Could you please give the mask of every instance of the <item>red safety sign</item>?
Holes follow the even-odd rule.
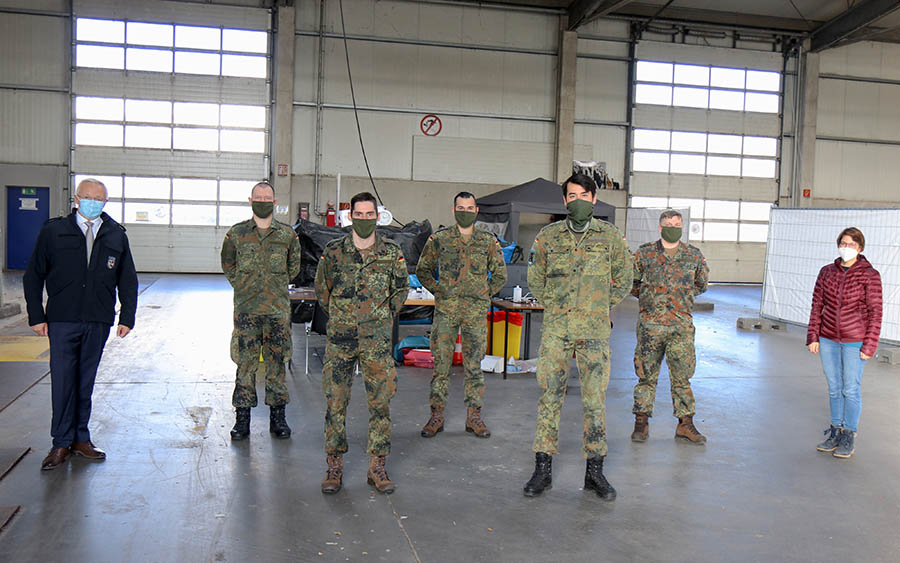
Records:
[[[428,114],[421,119],[420,128],[423,134],[427,136],[436,136],[442,131],[442,123],[439,117],[433,114]]]

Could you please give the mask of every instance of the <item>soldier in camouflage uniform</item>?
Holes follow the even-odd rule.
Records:
[[[458,332],[461,333],[463,362],[465,375],[465,403],[467,407],[466,430],[478,437],[490,437],[490,432],[481,417],[484,394],[484,377],[480,363],[485,354],[486,340],[485,316],[490,306],[490,298],[504,286],[506,279],[506,267],[498,240],[492,234],[473,228],[478,211],[474,195],[468,192],[460,192],[454,199],[454,214],[457,225],[437,232],[429,238],[419,259],[417,270],[418,279],[435,297],[435,313],[430,342],[435,362],[430,394],[431,416],[421,432],[422,437],[433,437],[444,428],[444,411],[447,401],[451,363]]]
[[[328,243],[318,264],[315,283],[318,301],[329,315],[322,384],[326,402],[326,410],[324,431],[327,471],[322,483],[322,493],[337,493],[342,486],[343,454],[349,450],[346,435],[346,416],[355,364],[359,362],[365,386],[369,412],[368,435],[368,451],[370,459],[367,481],[381,493],[393,493],[394,485],[386,473],[385,458],[390,453],[391,441],[390,401],[396,392],[396,373],[390,348],[394,316],[398,314],[408,294],[408,275],[401,247],[375,234],[377,213],[375,197],[364,191],[351,199],[352,233]]]
[[[529,289],[544,307],[543,325],[537,372],[537,377],[542,393],[539,401],[537,427],[533,447],[535,454],[535,472],[524,488],[525,496],[537,496],[551,486],[551,456],[557,452],[559,419],[567,385],[569,365],[574,352],[581,381],[581,390],[584,413],[583,454],[586,459],[585,490],[594,490],[603,500],[614,500],[616,492],[603,475],[603,463],[607,450],[605,423],[605,401],[610,372],[610,317],[612,308],[626,296],[631,288],[633,271],[629,249],[621,233],[611,224],[592,218],[596,186],[592,178],[576,173],[563,184],[564,198],[569,214],[566,220],[553,223],[543,228],[535,240],[529,261],[528,276]]]
[[[253,217],[230,228],[224,239],[221,252],[222,269],[234,290],[234,329],[231,341],[231,358],[238,365],[232,402],[236,410],[236,422],[231,432],[232,440],[241,440],[249,436],[250,408],[257,406],[256,378],[261,356],[265,367],[266,387],[265,404],[270,405],[270,432],[279,438],[289,438],[292,432],[285,420],[285,405],[290,401],[285,382],[285,363],[291,356],[292,348],[288,284],[300,272],[301,256],[298,235],[288,226],[273,219],[274,189],[264,181],[253,186],[250,199]]]
[[[649,419],[652,415],[657,383],[663,357],[668,365],[674,414],[679,420],[674,437],[696,444],[704,444],[707,440],[694,426],[695,403],[690,383],[695,367],[694,328],[692,320],[692,309],[695,297],[707,291],[709,268],[700,250],[681,241],[683,222],[681,214],[674,210],[666,210],[660,216],[661,239],[641,246],[634,255],[634,277],[632,295],[638,298],[640,307],[634,363],[638,381],[634,389],[634,404],[635,424],[632,441],[645,442],[649,434]]]

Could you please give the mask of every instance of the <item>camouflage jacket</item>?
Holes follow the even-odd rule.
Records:
[[[585,233],[575,234],[569,229],[565,220],[553,223],[543,228],[536,238],[531,253],[527,275],[529,289],[544,307],[544,331],[550,330],[559,335],[582,339],[608,337],[610,333],[610,312],[631,290],[633,270],[629,248],[624,238],[615,226],[594,218]]]
[[[632,293],[639,301],[640,311],[639,322],[644,324],[692,326],[692,310],[694,298],[707,290],[709,270],[706,260],[699,249],[682,241],[675,256],[671,258],[667,256],[660,240],[641,245],[634,255],[634,277]]]
[[[480,305],[480,309],[486,309],[491,297],[505,285],[507,275],[505,263],[500,245],[495,236],[475,228],[473,235],[467,240],[462,237],[457,226],[438,231],[429,238],[418,261],[417,276],[420,281],[436,298],[437,307],[452,303],[464,303],[470,305]]]
[[[385,333],[390,334],[394,316],[399,312],[408,295],[408,275],[402,251],[398,245],[378,235],[365,260],[355,247],[351,233],[328,243],[318,264],[315,281],[316,294],[319,302],[329,315],[328,328],[328,337],[341,336],[370,337]]]
[[[278,315],[290,313],[289,284],[298,274],[301,266],[301,251],[298,236],[289,226],[274,220],[265,235],[261,234],[253,218],[231,227],[225,237],[221,251],[222,269],[234,290],[234,312],[260,315]]]

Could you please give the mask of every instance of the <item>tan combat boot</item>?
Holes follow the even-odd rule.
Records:
[[[476,436],[482,438],[487,438],[491,436],[490,431],[481,418],[481,407],[467,407],[467,415],[465,428],[467,432],[472,432]]]
[[[433,437],[438,433],[443,431],[444,427],[444,407],[431,406],[431,415],[428,421],[421,431],[421,436],[428,438]]]
[[[685,440],[693,444],[702,445],[706,443],[707,439],[697,430],[692,421],[693,415],[686,415],[688,416],[679,417],[679,423],[675,432],[675,438]]]
[[[370,456],[370,462],[367,477],[367,481],[369,485],[373,485],[380,493],[389,494],[393,493],[395,488],[393,482],[388,476],[385,467],[385,456],[373,456]]]
[[[342,454],[329,454],[326,459],[327,467],[327,473],[321,484],[321,489],[322,493],[329,494],[337,493],[342,487],[343,463],[342,458]]]
[[[649,415],[645,414],[636,414],[635,419],[634,430],[631,436],[631,440],[635,442],[644,442],[648,439],[649,433]]]

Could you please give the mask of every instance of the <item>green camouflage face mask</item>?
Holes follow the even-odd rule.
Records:
[[[352,228],[360,238],[365,239],[372,235],[375,230],[377,219],[352,219]]]
[[[268,201],[251,201],[251,207],[254,215],[263,219],[269,217],[273,212],[274,206],[274,202]]]
[[[577,230],[581,230],[590,220],[592,215],[594,204],[589,201],[581,199],[577,199],[569,202],[566,206],[568,211],[569,219],[573,227]]]
[[[476,219],[476,212],[460,211],[456,210],[454,213],[456,222],[459,226],[463,228],[467,228],[473,225]]]
[[[680,240],[682,236],[682,227],[663,226],[661,229],[661,235],[663,239],[667,242],[672,243],[676,242]]]

